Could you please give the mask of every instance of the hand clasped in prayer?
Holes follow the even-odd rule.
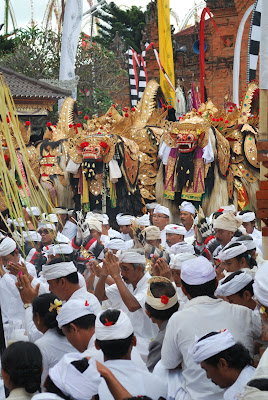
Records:
[[[20,274],[19,274],[17,278],[16,287],[18,288],[22,301],[24,304],[28,303],[32,303],[34,299],[38,296],[39,288],[40,284],[38,283],[35,288],[32,287],[29,279],[26,275]]]
[[[107,275],[109,275],[114,279],[115,279],[121,276],[120,271],[120,264],[117,257],[112,253],[111,252],[107,252],[103,261],[103,267],[104,271],[107,271]]]

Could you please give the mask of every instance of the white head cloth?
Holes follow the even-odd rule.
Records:
[[[24,240],[27,242],[41,242],[41,236],[38,232],[34,231],[26,231],[24,235],[22,236],[24,236]]]
[[[229,260],[238,256],[246,252],[247,251],[247,247],[244,244],[240,243],[237,245],[233,247],[230,247],[237,243],[238,242],[231,242],[233,243],[229,244],[226,246],[219,252],[218,257],[221,261],[224,261]]]
[[[29,215],[39,216],[41,215],[40,211],[38,207],[27,207],[26,210],[27,211]]]
[[[49,214],[48,214],[45,219],[47,219],[45,220],[51,223],[56,223],[58,222],[58,218],[56,214],[51,214],[53,213]]]
[[[137,264],[145,265],[146,262],[144,254],[140,254],[133,249],[132,251],[130,250],[119,250],[116,254],[117,257],[120,263],[124,263]]]
[[[134,220],[137,224],[139,226],[146,226],[146,227],[150,226],[150,222],[149,213],[148,214],[144,214],[143,216],[135,218]]]
[[[248,386],[249,385],[245,385],[244,388],[244,390],[240,398],[242,400],[268,400],[268,392],[266,391],[262,391],[257,388]],[[256,379],[262,378],[267,379],[267,372],[265,375],[256,377]]]
[[[209,261],[203,256],[199,256],[194,259],[190,259],[182,263],[181,270],[181,279],[186,283],[190,285],[200,285],[210,281],[216,278],[216,274],[214,269]]]
[[[94,311],[93,307],[90,305],[89,301],[85,298],[84,300],[78,299],[70,300],[68,301],[61,307],[59,312],[56,318],[60,329],[65,325],[72,322],[78,318],[91,314],[95,314]]]
[[[95,230],[99,232],[100,234],[102,231],[102,222],[100,222],[97,218],[91,217],[87,218],[86,218],[85,222],[87,223],[89,230]]]
[[[74,272],[77,272],[77,268],[73,262],[61,262],[59,263],[52,264],[50,265],[46,265],[48,264],[43,265],[41,275],[48,281],[50,280],[59,278],[64,277]]]
[[[182,235],[184,236],[187,232],[183,225],[182,226],[174,224],[167,224],[164,229],[166,232],[167,233]]]
[[[195,254],[194,248],[192,244],[189,244],[185,242],[179,242],[166,249],[166,251],[169,255],[173,254],[184,253],[188,253]]]
[[[200,363],[221,352],[229,348],[234,346],[236,343],[232,335],[227,329],[223,331],[218,333],[214,335],[200,341],[196,341],[192,349],[193,358],[196,363]]]
[[[196,258],[197,257],[193,254],[189,252],[185,252],[185,253],[174,254],[170,254],[170,264],[169,262],[170,269],[180,270],[183,262]]]
[[[58,207],[57,207],[52,210],[54,214],[58,215],[56,214],[61,215],[68,214],[68,210],[64,208]]]
[[[250,222],[254,221],[256,218],[256,216],[254,212],[247,212],[241,215],[240,213],[236,214],[242,219],[243,223]]]
[[[16,242],[12,239],[8,237],[5,237],[0,244],[0,257],[3,257],[8,255],[13,252],[16,248]]]
[[[103,218],[103,223],[104,225],[108,225],[109,223],[109,216],[106,214],[102,214]]]
[[[105,243],[104,247],[107,249],[112,250],[126,250],[126,243],[123,239],[115,238],[116,239],[111,239]]]
[[[142,232],[145,236],[145,239],[148,240],[156,240],[161,239],[161,232],[159,228],[155,226],[148,226],[150,227],[146,227]]]
[[[221,206],[220,209],[222,213],[223,211],[223,214],[231,212],[234,213],[236,213],[236,209],[234,205],[232,204],[233,205]]]
[[[111,228],[108,230],[108,236],[111,238],[121,238],[121,233]]]
[[[163,214],[169,217],[170,217],[170,212],[168,208],[163,206],[159,204],[157,204],[157,205],[154,209],[154,214]]]
[[[49,223],[44,223],[44,222],[38,225],[38,230],[43,229],[47,229],[51,230],[56,231],[56,226],[54,224],[47,222]]]
[[[122,226],[123,225],[131,225],[131,220],[135,219],[134,218],[134,216],[128,215],[123,215],[123,213],[118,213],[120,214],[117,214],[116,218],[117,224]]]
[[[258,265],[260,266],[259,267],[257,273],[255,274],[255,278],[254,282],[253,287],[254,294],[257,299],[263,306],[268,307],[268,261],[265,261]]]
[[[74,365],[70,364],[74,361],[80,360],[84,358],[83,354],[75,353],[67,353],[63,357],[56,365],[49,369],[49,375],[54,384],[67,396],[75,400],[86,400],[90,399],[98,393],[98,388],[102,380],[96,366],[96,362],[92,357],[88,362],[88,367],[82,374]]]
[[[250,237],[252,236],[248,236],[246,237],[250,239],[248,240],[243,240],[242,238],[242,240],[238,237],[236,241],[232,241],[235,243],[239,243],[245,245],[248,251],[252,250],[257,248],[257,245],[253,238]]]
[[[234,212],[228,212],[228,213],[220,215],[219,217],[215,219],[213,225],[214,229],[221,229],[233,232],[237,232],[235,231],[240,227],[242,223],[242,219],[237,217],[232,213]]]
[[[195,207],[194,206],[191,202],[183,201],[180,206],[180,211],[185,211],[190,213],[194,215],[195,215],[196,211]]]
[[[225,283],[222,282],[226,279],[226,277],[220,280],[218,284],[218,286],[215,292],[215,295],[224,297],[226,296],[230,296],[237,293],[246,286],[253,280],[251,276],[244,271],[237,275],[235,275],[231,274],[227,276],[229,277],[233,275],[233,278],[229,281]]]
[[[150,278],[148,282],[148,288],[146,298],[146,303],[154,309],[157,310],[166,310],[172,307],[176,304],[178,303],[178,297],[176,291],[175,292],[174,296],[170,297],[164,295],[159,298],[154,297],[151,291],[150,285],[155,282],[164,282],[168,283],[172,286],[172,282],[168,279],[164,277],[159,276],[155,276],[151,278]]]
[[[107,321],[107,325],[105,325],[100,321],[100,317],[103,312],[99,313],[96,318],[95,327],[95,333],[96,339],[101,340],[114,340],[125,339],[129,337],[134,331],[133,327],[129,318],[125,313],[121,310],[117,321],[112,325],[109,324],[109,321]]]
[[[155,207],[159,204],[155,202],[151,203],[147,203],[146,206],[147,210],[151,210],[156,208]]]
[[[8,219],[8,221],[11,225],[15,225],[17,227],[25,227],[25,222],[21,219],[23,218],[20,218],[16,219]]]
[[[54,244],[47,246],[43,247],[43,250],[46,254],[51,255],[61,254],[62,255],[68,255],[73,253],[73,249],[71,245],[64,243],[60,243],[62,244],[52,245]]]

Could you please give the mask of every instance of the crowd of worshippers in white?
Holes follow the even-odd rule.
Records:
[[[74,212],[61,208],[53,209],[54,214],[42,215],[37,207],[25,208],[20,220],[6,219],[11,228],[0,240],[0,300],[3,329],[7,346],[1,356],[2,377],[10,399],[30,399],[121,400],[126,399],[209,400],[268,399],[268,350],[264,351],[258,364],[255,358],[261,348],[263,327],[268,316],[268,261],[263,261],[261,234],[255,227],[256,217],[252,211],[236,211],[234,206],[223,206],[207,219],[192,203],[184,201],[180,207],[180,224],[173,224],[169,209],[159,204],[153,203],[147,205],[147,213],[140,217],[122,214],[116,215],[116,223],[100,212],[90,212],[84,217],[82,212]]]

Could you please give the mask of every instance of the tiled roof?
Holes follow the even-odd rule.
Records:
[[[71,91],[63,89],[56,87],[44,82],[29,77],[23,74],[16,72],[11,69],[1,66],[0,67],[0,73],[2,73],[10,89],[13,98],[26,98],[53,99],[58,99],[66,97],[71,95]]]

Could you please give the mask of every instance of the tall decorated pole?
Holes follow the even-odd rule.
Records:
[[[163,69],[160,70],[160,85],[166,99],[166,101],[174,107],[175,103],[175,93],[174,89],[175,83],[174,70],[173,51],[171,35],[170,16],[170,11],[169,0],[157,0],[158,12],[158,24],[159,46],[159,54],[161,62]],[[165,79],[164,73],[166,73],[170,79],[170,83]]]
[[[83,13],[83,0],[67,0],[64,9],[64,14],[62,34],[61,52],[60,67],[59,78],[60,82],[64,88],[69,87],[72,91],[72,97],[76,100],[77,80],[75,73],[75,62],[77,50],[78,43],[81,30],[81,26]],[[59,108],[60,110],[63,100],[59,100]]]
[[[268,3],[266,0],[262,2],[261,25],[260,57],[260,128],[259,139],[257,144],[258,152],[258,158],[261,163],[260,168],[260,190],[256,193],[257,197],[257,216],[262,219],[263,223],[262,230],[262,240],[263,258],[268,261]]]

